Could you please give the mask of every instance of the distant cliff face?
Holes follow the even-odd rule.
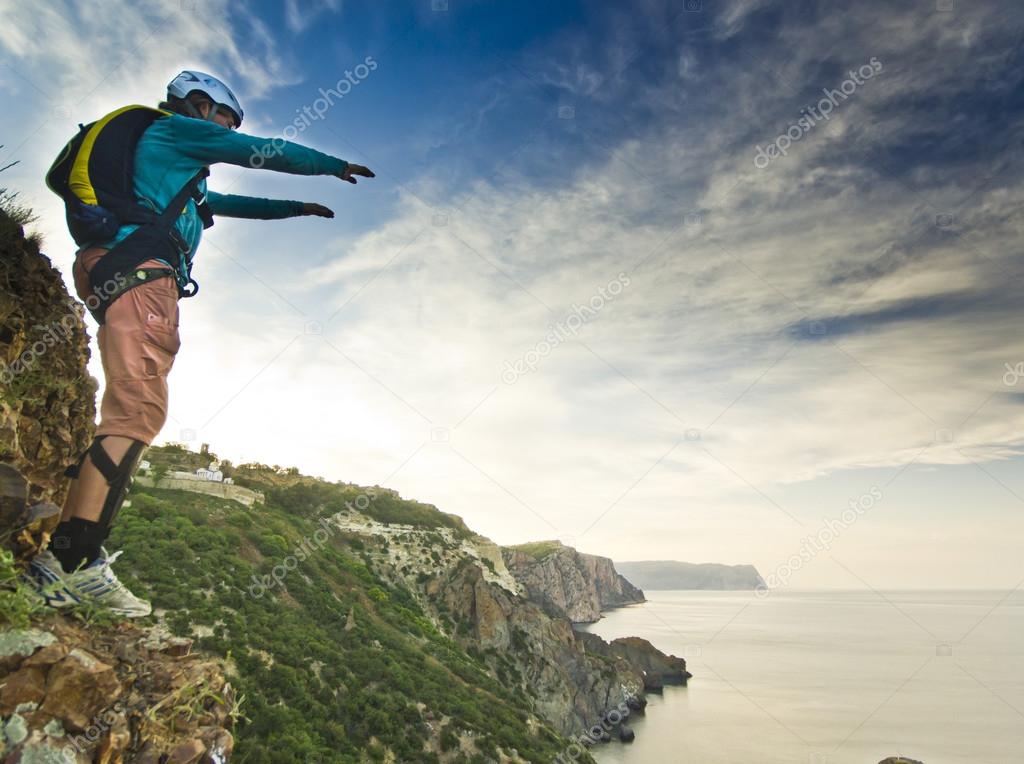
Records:
[[[599,619],[602,610],[626,604],[645,602],[643,592],[618,573],[612,561],[608,558],[579,553],[574,549],[557,542],[541,542],[502,548],[502,554],[507,568],[534,601],[563,614],[573,622],[593,622]]]
[[[636,562],[616,562],[615,566],[619,572],[633,583],[647,590],[751,590],[765,587],[765,582],[753,565],[726,565],[710,563],[695,564],[677,561],[638,561]]]

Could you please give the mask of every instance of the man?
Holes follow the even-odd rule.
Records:
[[[62,608],[87,599],[131,618],[150,614],[150,603],[133,595],[117,578],[110,566],[121,552],[109,556],[102,544],[125,497],[139,459],[166,421],[168,399],[167,378],[180,345],[177,300],[189,293],[191,263],[204,226],[203,207],[190,198],[174,222],[175,240],[180,243],[172,256],[161,248],[132,253],[140,263],[131,272],[140,276],[108,300],[97,336],[106,383],[95,441],[69,471],[72,480],[61,518],[48,547],[33,560],[28,570],[49,604]],[[376,177],[369,169],[282,139],[264,139],[236,132],[244,112],[231,90],[222,81],[202,72],[185,70],[169,83],[167,99],[159,107],[174,114],[159,117],[143,132],[135,150],[134,190],[140,204],[161,213],[188,183],[211,164],[219,162],[254,167],[253,157],[261,157],[257,168],[302,175],[330,175],[355,184],[355,176]],[[276,219],[304,215],[334,217],[332,210],[318,204],[209,193],[203,178],[195,190],[213,215],[260,219]],[[90,273],[112,251],[123,258],[126,248],[150,246],[137,225],[122,225],[113,240],[87,243],[78,250],[73,269],[76,292],[87,305],[96,300],[98,287]]]

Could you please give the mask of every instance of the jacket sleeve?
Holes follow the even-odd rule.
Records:
[[[349,164],[344,160],[281,138],[267,139],[233,131],[214,122],[172,114],[169,118],[174,138],[175,148],[183,154],[206,164],[223,163],[300,175],[341,175]]]
[[[225,194],[207,191],[207,199],[211,212],[217,216],[266,220],[288,218],[302,214],[303,202],[297,201],[280,200]]]

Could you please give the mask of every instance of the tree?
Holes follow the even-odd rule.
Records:
[[[151,473],[154,487],[158,487],[161,481],[167,476],[169,469],[166,464],[158,464],[152,468]]]
[[[15,160],[0,168],[0,172],[10,168],[19,163],[20,160]],[[4,148],[4,144],[0,144],[0,149]],[[1,191],[6,192],[6,188]]]

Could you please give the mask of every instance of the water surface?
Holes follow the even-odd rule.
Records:
[[[637,734],[633,744],[608,744],[591,749],[600,764],[647,764],[651,762],[693,762],[697,764],[874,764],[887,756],[901,754],[932,764],[1024,763],[1024,592],[774,592],[763,599],[750,592],[648,591],[649,602],[607,612],[601,621],[584,628],[607,639],[630,635],[642,636],[665,652],[685,657],[694,676],[687,687],[667,687],[662,695],[650,694],[646,715],[629,719]]]

